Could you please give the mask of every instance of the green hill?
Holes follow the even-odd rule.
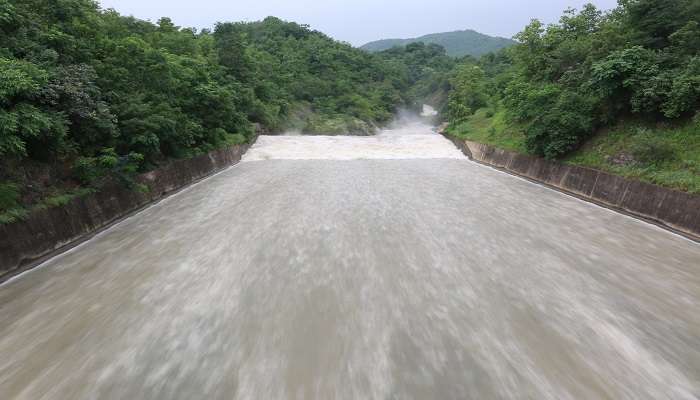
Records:
[[[477,57],[515,44],[514,40],[498,37],[493,37],[471,30],[466,30],[443,33],[436,33],[410,39],[387,39],[370,42],[360,47],[363,49],[372,52],[377,52],[389,49],[396,46],[404,46],[413,42],[435,43],[444,47],[447,51],[448,55],[455,57],[460,57],[469,55]]]

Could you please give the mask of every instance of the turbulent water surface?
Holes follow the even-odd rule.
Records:
[[[451,144],[421,124],[367,138],[331,137],[262,137],[242,163],[148,209],[37,269],[0,286],[0,399],[650,399],[696,399],[700,394],[700,246],[663,230],[466,160]]]

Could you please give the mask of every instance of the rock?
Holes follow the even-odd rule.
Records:
[[[606,157],[606,161],[614,165],[623,166],[627,166],[632,165],[638,163],[635,159],[630,153],[621,152],[613,156]]]

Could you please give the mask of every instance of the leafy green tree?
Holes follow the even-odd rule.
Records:
[[[179,27],[166,17],[154,23],[120,15],[115,10],[102,10],[94,0],[0,0],[0,180],[23,179],[21,174],[10,174],[13,169],[39,162],[51,169],[68,169],[68,178],[84,185],[97,185],[106,179],[117,178],[155,166],[172,158],[188,157],[249,138],[254,134],[254,124],[275,131],[293,127],[313,133],[330,127],[338,132],[351,130],[366,133],[376,125],[389,120],[404,99],[405,70],[394,63],[339,42],[305,26],[271,17],[254,23],[219,23],[213,31]],[[18,182],[23,191],[27,182]]]
[[[63,113],[53,113],[43,105],[40,98],[42,87],[48,83],[48,73],[32,63],[19,60],[0,58],[0,156],[20,156],[35,155],[45,159],[48,151],[54,150],[62,143],[67,132],[68,122]]]
[[[689,118],[698,112],[700,104],[700,3],[693,0],[621,0],[617,8],[605,14],[589,3],[579,11],[567,9],[558,23],[546,26],[535,19],[516,36],[518,44],[495,55],[487,55],[477,63],[485,72],[486,78],[471,77],[453,86],[449,107],[451,120],[458,123],[484,101],[478,90],[460,91],[463,87],[478,86],[488,93],[490,107],[504,106],[508,116],[523,127],[528,151],[551,158],[561,157],[577,148],[599,128],[633,114],[652,121],[667,121]]]
[[[449,95],[449,119],[456,121],[461,121],[472,114],[478,109],[487,105],[486,84],[486,77],[482,69],[476,65],[464,64],[457,68],[450,82],[452,86],[452,90]]]

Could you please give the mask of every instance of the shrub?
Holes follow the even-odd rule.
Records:
[[[0,213],[0,224],[7,224],[26,219],[30,213],[26,209],[22,208],[14,208]]]
[[[42,203],[48,207],[57,207],[68,204],[74,197],[73,195],[69,194],[64,194],[62,195],[54,196],[47,198]]]
[[[0,183],[0,211],[8,210],[13,208],[18,207],[20,194],[18,186],[13,183],[7,182],[5,183]]]
[[[647,165],[658,165],[668,161],[672,161],[675,157],[675,152],[673,147],[661,137],[646,130],[642,130],[636,135],[634,143],[630,147],[630,152],[637,162]]]
[[[226,137],[226,143],[229,145],[238,145],[243,144],[247,142],[247,140],[245,136],[241,134],[227,134]]]
[[[541,113],[534,118],[525,131],[527,149],[533,153],[551,159],[559,158],[576,149],[583,140],[591,135],[595,128],[596,122],[592,110],[594,105],[590,98],[581,95],[573,92],[563,91],[553,105],[541,109]]]
[[[93,157],[81,157],[76,160],[74,168],[74,173],[77,179],[84,185],[93,185],[97,184],[103,179],[109,176],[113,176],[127,183],[131,183],[131,177],[138,172],[144,160],[143,155],[133,152],[125,156],[120,156],[111,148],[106,148],[101,151],[99,156]]]
[[[93,189],[87,188],[78,189],[65,192],[46,198],[38,205],[36,207],[42,208],[46,208],[59,207],[68,204],[72,199],[88,195],[97,192]]]

